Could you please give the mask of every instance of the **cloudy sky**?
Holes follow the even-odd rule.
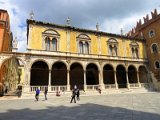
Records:
[[[71,25],[77,27],[91,29],[95,29],[96,23],[98,22],[100,26],[100,30],[106,32],[118,34],[120,34],[120,29],[123,28],[124,32],[125,33],[135,26],[137,21],[145,16],[155,9],[156,8],[160,13],[160,0],[0,0],[0,9],[4,9],[8,11],[10,16],[11,28],[14,37],[17,36],[19,41],[18,45],[19,51],[25,51],[26,49],[26,19],[30,18],[29,14],[32,10],[34,13],[34,19],[40,21],[49,22],[59,24],[63,24],[63,26],[66,22],[66,18],[69,17],[71,18]]]

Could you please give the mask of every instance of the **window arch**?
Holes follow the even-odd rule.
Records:
[[[108,42],[108,46],[109,52],[108,50],[109,54],[109,55],[114,56],[118,56],[118,43],[116,39],[112,38],[107,41]]]
[[[160,68],[160,62],[158,61],[156,61],[155,64],[155,68],[158,69]]]
[[[155,36],[155,31],[156,30],[152,29],[150,30],[149,31],[149,37],[151,38]]]
[[[44,41],[43,43],[42,41],[43,47],[43,49],[49,51],[57,51],[59,47],[59,40],[60,36],[58,32],[54,30],[50,29],[46,29],[48,30],[45,30],[42,34]]]
[[[156,43],[152,44],[152,45],[151,49],[152,47],[152,51],[150,52],[157,53],[158,53],[158,47]]]
[[[79,53],[85,54],[89,54],[90,52],[90,41],[91,43],[90,39],[91,40],[88,35],[84,34],[80,34],[77,38],[78,45],[78,49]]]

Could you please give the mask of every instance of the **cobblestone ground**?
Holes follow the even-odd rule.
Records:
[[[43,97],[42,99],[41,97],[39,101],[35,101],[33,97],[33,99],[14,99],[2,100],[0,97],[0,120],[160,120],[160,93],[143,93],[139,94],[120,94],[92,96],[82,96],[80,97],[80,101],[77,101],[77,103],[70,103],[70,97],[55,97],[49,98],[46,102]]]

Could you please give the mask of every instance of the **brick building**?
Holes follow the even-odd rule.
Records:
[[[5,10],[0,9],[0,52],[11,52],[12,48],[12,34],[10,30],[10,20],[8,12]],[[1,64],[0,75],[0,91],[1,93],[4,88],[5,81],[8,75],[9,70],[10,72],[11,66],[16,62],[14,62],[11,60],[7,60],[5,63],[4,62],[2,66]],[[13,74],[12,77],[10,74],[10,78],[13,78]],[[6,83],[7,86],[9,86],[9,83]]]
[[[147,56],[149,62],[149,66],[148,64],[150,70],[153,74],[153,82],[154,82],[157,89],[160,89],[160,13],[159,15],[156,8],[152,13],[151,11],[151,17],[150,19],[148,14],[144,17],[143,18],[143,23],[140,18],[139,22],[138,20],[136,27],[131,30],[128,34],[128,36],[143,38],[146,40]]]

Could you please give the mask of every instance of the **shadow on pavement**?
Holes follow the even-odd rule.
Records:
[[[118,107],[114,107],[106,106],[95,104],[89,103],[83,104],[71,103],[73,104],[68,103],[68,106],[59,106],[55,107],[55,106],[52,107],[48,106],[44,108],[41,108],[41,103],[35,102],[35,107],[36,105],[38,106],[38,110],[34,110],[34,106],[32,109],[27,108],[23,109],[18,109],[14,108],[10,109],[7,111],[2,113],[1,111],[0,116],[0,120],[160,120],[160,114],[150,113],[145,112],[137,111],[132,110]],[[0,108],[1,110],[3,109],[1,108]]]

